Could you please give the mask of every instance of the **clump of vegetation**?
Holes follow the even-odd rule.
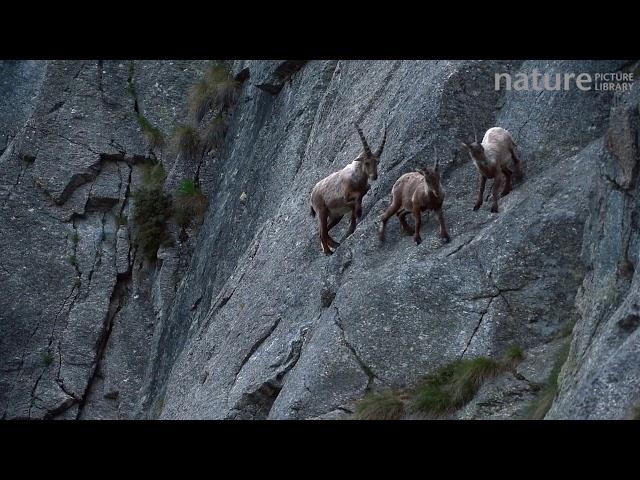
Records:
[[[42,360],[42,362],[45,367],[46,367],[50,366],[53,362],[54,358],[51,352],[47,352],[43,355]]]
[[[213,88],[214,98],[213,96],[214,107],[220,108],[225,110],[232,106],[236,101],[239,93],[240,83],[238,80],[234,79],[229,68],[221,64],[213,64],[207,73],[207,78],[208,82]]]
[[[193,180],[183,180],[180,185],[175,200],[174,217],[178,225],[184,229],[189,227],[194,222],[201,222],[206,211],[208,202],[207,198],[201,191],[198,185]]]
[[[160,130],[152,125],[146,117],[142,114],[138,114],[137,118],[138,122],[142,129],[143,133],[149,142],[149,146],[151,150],[155,150],[157,148],[162,148],[164,145],[164,136]]]
[[[559,387],[558,382],[559,373],[568,356],[570,346],[570,342],[566,341],[559,350],[552,369],[547,380],[541,390],[535,402],[529,408],[527,418],[534,420],[539,420],[543,419],[550,408],[558,392]]]
[[[71,265],[75,267],[78,267],[78,261],[76,255],[70,255],[68,260]]]
[[[218,114],[209,124],[204,134],[204,151],[207,152],[214,148],[217,149],[222,146],[227,126],[225,119],[222,114]]]
[[[507,366],[514,366],[520,362],[524,359],[524,352],[522,348],[518,345],[514,345],[509,347],[506,351],[503,356],[503,363]]]
[[[204,78],[195,83],[190,91],[189,100],[189,109],[191,114],[197,123],[201,121],[209,110],[214,109],[226,110],[231,107],[236,101],[238,97],[241,82],[235,79],[228,67],[222,64],[214,64],[208,70]]]
[[[173,142],[175,147],[182,155],[185,159],[194,159],[198,157],[202,148],[200,136],[196,128],[186,125],[180,125],[175,130],[173,136]]]
[[[398,393],[389,390],[382,392],[369,392],[364,397],[356,406],[355,419],[364,420],[396,420],[401,418],[404,412],[404,403]]]
[[[640,404],[637,404],[632,408],[631,417],[632,420],[640,420]]]
[[[79,241],[79,235],[77,231],[74,231],[73,235],[72,236],[72,240],[75,245],[77,245]]]
[[[81,279],[78,277],[76,277],[74,281],[74,287],[78,289],[81,287]]]
[[[210,92],[210,87],[206,79],[204,78],[196,82],[191,88],[189,95],[189,111],[198,124],[202,120],[212,105],[212,96]]]
[[[487,357],[481,357],[465,360],[457,360],[442,367],[433,373],[424,377],[413,389],[402,395],[392,391],[370,393],[357,403],[356,408],[355,419],[400,419],[406,411],[412,411],[434,417],[444,416],[453,412],[468,403],[475,395],[484,382],[514,368],[524,357],[524,351],[518,346],[511,346],[505,353],[498,361]]]
[[[146,257],[151,260],[155,258],[157,251],[160,246],[171,242],[171,238],[167,230],[167,222],[172,213],[172,204],[171,197],[163,192],[163,186],[166,176],[166,172],[161,164],[157,164],[147,170],[144,177],[142,187],[133,193],[134,207],[133,220],[137,227],[136,242]]]
[[[436,415],[449,413],[461,407],[470,401],[483,383],[487,380],[496,376],[504,371],[504,366],[499,362],[486,357],[480,357],[472,359],[456,361],[443,367],[434,373],[424,378],[416,387],[413,402],[413,407],[420,412]]]

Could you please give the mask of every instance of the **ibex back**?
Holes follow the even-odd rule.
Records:
[[[494,179],[492,190],[492,203],[491,212],[498,213],[498,197],[507,195],[512,190],[512,175],[514,174],[518,177],[522,177],[522,167],[521,162],[515,151],[515,145],[509,132],[501,127],[494,127],[487,130],[481,144],[476,140],[469,144],[462,142],[462,146],[466,149],[474,162],[480,174],[479,192],[473,210],[478,210],[483,202],[484,191],[487,179]],[[513,162],[513,171],[510,166],[511,158]]]
[[[331,228],[338,224],[345,214],[351,213],[351,223],[347,235],[352,234],[356,227],[357,218],[362,216],[362,197],[370,190],[369,180],[376,180],[378,175],[377,167],[386,139],[386,125],[385,127],[382,141],[377,151],[373,154],[360,128],[355,125],[362,142],[364,151],[348,165],[341,170],[333,173],[317,183],[311,192],[311,216],[318,216],[321,243],[323,252],[328,255],[333,253],[331,248],[337,248],[339,244],[328,235]]]
[[[426,210],[432,210],[436,212],[440,226],[439,236],[448,242],[450,238],[445,223],[442,207],[445,195],[440,179],[437,156],[433,167],[427,167],[421,170],[404,174],[396,181],[392,189],[392,197],[391,204],[382,216],[379,232],[380,239],[384,240],[386,223],[393,215],[397,214],[401,225],[408,234],[412,234],[416,244],[420,244],[422,240],[420,234],[422,212]],[[416,226],[412,229],[404,218],[412,212]]]

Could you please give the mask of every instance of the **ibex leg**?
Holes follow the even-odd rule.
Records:
[[[401,208],[401,203],[400,199],[394,198],[391,204],[383,214],[381,218],[381,224],[379,230],[379,236],[380,240],[384,240],[384,236],[386,224],[389,219]]]
[[[483,202],[483,196],[486,184],[486,180],[487,180],[485,176],[481,174],[480,177],[479,191],[478,193],[476,202],[473,209],[474,211],[478,210],[481,206]],[[495,190],[495,186],[494,184],[494,188]]]

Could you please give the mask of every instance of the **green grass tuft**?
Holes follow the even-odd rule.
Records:
[[[479,357],[473,359],[456,361],[444,366],[434,373],[424,378],[416,387],[413,398],[412,405],[415,410],[431,415],[441,415],[449,413],[461,407],[470,401],[480,387],[485,381],[498,375],[504,371],[505,367],[502,363],[486,357]]]
[[[509,366],[513,366],[519,363],[524,359],[524,351],[519,345],[514,345],[509,347],[506,351],[503,356],[503,361],[505,365]]]
[[[404,412],[404,403],[397,393],[389,390],[381,392],[372,392],[368,393],[357,403],[354,418],[361,420],[396,420],[401,418]]]
[[[146,257],[152,261],[155,257],[159,246],[170,244],[172,240],[167,230],[167,222],[172,214],[172,204],[171,197],[163,192],[163,186],[166,172],[160,163],[146,170],[143,180],[143,185],[133,194],[134,206],[133,221],[137,227],[136,242]]]
[[[180,185],[175,199],[174,218],[177,224],[183,228],[187,228],[195,222],[200,223],[202,220],[206,211],[208,203],[208,199],[201,191],[194,181],[190,180],[183,180]]]
[[[481,357],[465,360],[458,360],[443,366],[421,380],[417,384],[413,389],[402,395],[389,391],[377,393],[369,393],[357,403],[354,418],[361,419],[398,419],[404,415],[405,409],[416,413],[425,414],[429,417],[441,417],[451,413],[468,403],[475,395],[484,382],[514,369],[517,364],[524,359],[524,352],[522,348],[514,345],[508,348],[500,360],[496,360],[486,357]],[[405,408],[405,399],[408,404]]]
[[[73,266],[76,267],[78,266],[78,261],[76,255],[70,255],[68,261],[69,259],[69,263]]]

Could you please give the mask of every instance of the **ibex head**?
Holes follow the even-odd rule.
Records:
[[[435,158],[433,166],[428,166],[423,169],[416,170],[424,176],[425,180],[429,186],[436,190],[437,190],[440,184],[440,176],[438,162],[437,152],[434,145],[434,158]]]
[[[461,144],[467,151],[472,159],[480,163],[482,163],[486,161],[485,153],[484,148],[481,144],[476,141],[468,144],[462,141]]]
[[[378,174],[378,165],[386,140],[386,125],[385,123],[382,142],[376,152],[372,152],[368,144],[362,131],[358,125],[354,124],[362,141],[364,149],[364,152],[359,160],[363,162],[364,171],[371,180],[377,180]]]
[[[461,144],[467,151],[472,159],[473,160],[479,163],[483,163],[487,161],[484,152],[484,147],[478,142],[476,129],[475,125],[472,121],[473,130],[474,134],[474,141],[468,144],[462,141]]]

